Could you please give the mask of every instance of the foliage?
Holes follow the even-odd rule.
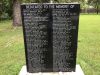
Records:
[[[98,15],[100,3],[100,0],[88,0],[88,4],[95,7],[96,9]]]
[[[2,14],[2,3],[0,1],[0,18],[1,18]],[[0,19],[0,20],[1,20],[1,19]]]
[[[88,4],[95,7],[96,9],[98,5],[99,7],[100,5],[100,0],[88,0]]]
[[[5,17],[10,18],[8,17],[12,18],[13,14],[12,16],[13,12],[13,0],[2,0],[0,3],[2,3],[2,9],[1,13],[2,11],[2,16]],[[27,3],[32,2],[40,3],[45,2],[49,2],[49,0],[20,0],[18,1],[25,2],[29,2]],[[6,15],[8,16],[5,16]]]
[[[10,17],[12,17],[12,7],[13,3],[12,5],[12,0],[3,0],[2,3],[3,10],[2,8],[3,13],[9,14],[7,15]]]
[[[51,0],[58,3],[66,3],[64,2],[68,3],[73,2],[77,2],[81,4],[81,8],[86,8],[88,3],[88,5],[91,5],[95,7],[95,8],[99,9],[100,4],[99,6],[100,2],[100,0],[88,0],[88,2],[85,1],[87,0]],[[0,3],[2,3],[2,12],[1,10],[0,15],[1,17],[1,12],[3,17],[9,17],[12,18],[13,14],[12,16],[13,10],[13,0],[0,0]],[[47,3],[51,1],[49,0],[18,0],[21,1],[23,4],[23,2],[28,3],[33,3],[31,2],[36,3]],[[6,15],[7,16],[5,16],[5,15]]]

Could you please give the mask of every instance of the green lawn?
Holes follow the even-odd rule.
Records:
[[[77,62],[79,64],[80,64],[85,74],[86,75],[100,75],[100,15],[81,15],[80,18],[79,32],[78,45]],[[0,23],[0,75],[18,75],[19,72],[21,68],[25,63],[25,55],[24,51],[23,38],[22,29],[21,27],[15,28],[11,26],[11,21],[3,21],[1,22]]]
[[[100,15],[81,15],[80,18],[79,34],[78,45],[78,55],[77,62],[81,65],[83,70],[85,73],[85,75],[100,75]]]

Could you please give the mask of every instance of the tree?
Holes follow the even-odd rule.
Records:
[[[0,13],[1,16],[0,17],[3,19],[7,19],[12,17],[12,1],[10,0],[0,0],[0,11],[1,15]]]
[[[88,0],[88,4],[93,6],[97,9],[96,10],[97,15],[99,12],[100,0]]]
[[[19,0],[12,0],[13,4],[13,26],[18,26],[22,25],[21,16],[21,11],[20,7],[21,1]]]

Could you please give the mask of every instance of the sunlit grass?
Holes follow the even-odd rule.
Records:
[[[81,15],[80,18],[79,32],[79,36],[78,49],[78,53],[77,57],[78,55],[77,61],[82,67],[82,68],[85,73],[85,75],[100,75],[100,15]]]
[[[22,29],[21,27],[15,28],[10,25],[12,25],[11,21],[4,21],[0,23],[0,75],[18,75],[18,73],[20,70],[21,67],[23,67],[21,66],[25,64],[25,58],[24,49],[23,42]]]

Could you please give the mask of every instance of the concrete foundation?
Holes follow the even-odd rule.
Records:
[[[47,73],[42,72],[44,73],[41,72],[37,73],[28,73],[26,67],[27,66],[23,66],[19,74],[20,75],[84,75],[84,74],[80,66],[81,65],[76,65],[76,72],[51,72],[49,73],[50,72]]]

